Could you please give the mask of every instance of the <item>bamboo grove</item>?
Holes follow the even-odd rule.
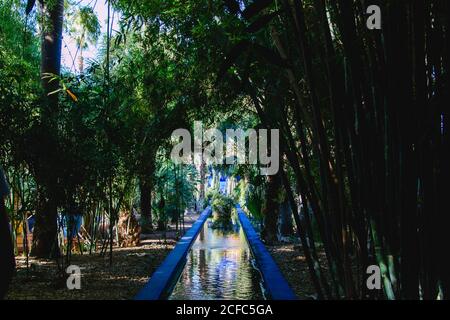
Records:
[[[391,299],[408,299],[448,297],[449,281],[447,273],[450,261],[445,246],[450,242],[445,229],[449,222],[447,195],[449,138],[448,133],[449,4],[445,1],[291,1],[255,1],[242,10],[235,1],[225,1],[231,13],[245,20],[244,37],[229,51],[224,70],[234,64],[240,67],[227,75],[250,97],[264,126],[282,130],[282,148],[286,161],[285,171],[280,176],[288,193],[298,230],[319,298],[376,298],[365,286],[363,279],[366,266],[378,263],[383,273],[384,297]],[[378,4],[382,9],[382,30],[369,30],[366,26],[365,8],[370,4]],[[311,218],[317,225],[326,253],[328,265],[327,271],[319,266]],[[253,71],[252,62],[278,66],[276,74],[257,75]],[[302,217],[295,199],[298,194],[302,199]]]

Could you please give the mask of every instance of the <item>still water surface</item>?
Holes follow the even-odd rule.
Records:
[[[174,300],[259,300],[264,299],[262,292],[261,279],[259,272],[254,266],[254,262],[243,231],[239,223],[235,224],[233,230],[228,231],[213,229],[209,227],[210,219],[204,225],[187,256],[187,261],[183,271],[169,299]]]

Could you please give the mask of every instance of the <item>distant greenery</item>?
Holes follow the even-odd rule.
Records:
[[[232,216],[234,209],[235,203],[233,199],[219,192],[214,192],[211,198],[211,205],[213,213],[213,221],[212,228],[220,228],[227,229],[232,226]]]

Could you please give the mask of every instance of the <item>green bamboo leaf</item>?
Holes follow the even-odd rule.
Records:
[[[49,93],[48,92],[48,96],[55,94],[63,90],[61,89],[63,88],[59,88],[59,89],[53,91]]]
[[[51,73],[42,73],[42,79],[46,79],[50,78],[55,77],[55,74]]]

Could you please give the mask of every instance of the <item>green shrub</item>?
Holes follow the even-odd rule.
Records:
[[[213,199],[214,199],[220,195],[220,193],[217,189],[213,189],[212,187],[212,189],[208,189],[205,195],[205,203],[209,204],[208,205],[212,204]]]
[[[227,228],[232,226],[232,222],[231,218],[234,207],[234,203],[233,199],[222,194],[217,192],[212,197],[212,205],[211,203],[213,214],[213,223],[212,228]]]

